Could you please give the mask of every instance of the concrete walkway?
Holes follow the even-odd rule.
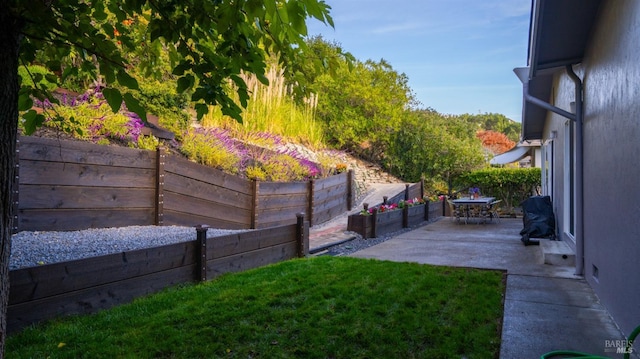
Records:
[[[572,350],[616,358],[622,358],[622,354],[615,354],[615,348],[606,347],[611,340],[625,340],[623,335],[584,279],[574,276],[574,268],[543,264],[540,246],[524,246],[519,235],[522,225],[522,219],[503,219],[498,223],[476,224],[459,224],[446,217],[437,221],[408,232],[403,233],[385,242],[352,254],[353,257],[398,261],[407,261],[428,264],[505,270],[507,274],[507,285],[505,297],[500,358],[539,358],[542,354],[555,350]]]

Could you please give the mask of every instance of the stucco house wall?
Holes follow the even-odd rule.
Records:
[[[603,1],[582,64],[573,67],[584,85],[584,276],[623,331],[627,334],[640,323],[640,1],[634,0]],[[549,113],[544,127],[545,151],[553,151],[553,200],[560,235],[570,243],[574,243],[569,233],[570,205],[567,194],[567,171],[573,170],[567,160],[570,123],[563,117]],[[570,112],[574,96],[574,84],[564,71],[560,71],[554,76],[551,103]]]

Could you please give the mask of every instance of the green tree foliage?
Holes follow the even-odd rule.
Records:
[[[471,126],[476,126],[478,130],[489,130],[505,134],[509,139],[515,142],[519,142],[521,130],[521,124],[512,120],[501,114],[493,113],[486,113],[482,114],[465,114],[458,116]]]
[[[18,71],[21,82],[25,83],[26,86],[36,88],[42,88],[48,91],[54,91],[57,87],[56,81],[48,81],[52,78],[53,74],[44,67],[39,65],[30,65],[28,66],[19,66]]]
[[[409,86],[406,75],[397,73],[384,59],[378,62],[369,60],[365,62],[357,62],[351,66],[343,61],[335,71],[335,75],[322,74],[317,77],[312,89],[318,96],[317,116],[325,125],[328,142],[332,145],[356,154],[363,158],[378,162],[383,161],[392,135],[398,128],[406,112],[415,101]]]
[[[324,39],[319,35],[310,37],[306,41],[309,49],[304,55],[304,59],[300,64],[300,68],[301,74],[304,78],[303,84],[307,84],[312,87],[316,82],[317,78],[323,75],[329,75],[337,78],[338,70],[345,66],[351,70],[356,60],[354,56],[348,52],[344,50],[340,44],[336,42],[330,42]],[[314,63],[318,61],[323,61],[325,66],[318,66]],[[304,100],[300,98],[297,100]]]
[[[241,121],[241,108],[228,97],[228,79],[232,81],[239,97],[241,106],[245,106],[249,95],[246,84],[238,75],[244,71],[257,74],[260,81],[268,83],[264,75],[268,54],[277,53],[280,64],[292,77],[296,57],[307,47],[303,37],[307,34],[305,19],[310,16],[331,24],[327,6],[323,1],[311,0],[290,1],[282,0],[263,1],[245,0],[241,1],[192,1],[161,3],[150,1],[115,1],[84,3],[60,1],[50,8],[44,5],[30,7],[17,16],[27,15],[40,21],[29,22],[24,31],[26,35],[21,48],[22,61],[28,62],[45,58],[47,67],[62,74],[62,80],[86,71],[96,80],[100,75],[107,84],[116,83],[127,88],[138,89],[138,82],[125,67],[133,58],[142,71],[149,75],[165,70],[167,61],[173,74],[177,78],[178,92],[190,91],[194,102],[204,102],[197,109],[199,115],[206,113],[208,105],[219,104],[225,114]],[[104,94],[115,111],[123,99],[129,108],[144,118],[144,108],[131,96],[122,95],[119,89],[111,88]],[[79,67],[64,66],[64,61],[72,55]],[[51,46],[56,40],[70,46]],[[42,95],[35,90],[22,95]]]
[[[485,163],[480,140],[476,138],[474,131],[466,129],[465,123],[454,117],[444,116],[432,110],[422,110],[408,113],[403,119],[400,126],[392,135],[388,165],[393,173],[406,180],[413,182],[417,181],[423,176],[431,180],[442,181],[450,186],[456,178],[462,174],[471,170],[481,168]]]
[[[8,264],[13,213],[12,199],[14,191],[16,141],[19,116],[21,112],[25,131],[31,132],[44,121],[45,116],[32,109],[34,98],[55,100],[44,88],[19,81],[18,64],[28,65],[38,61],[59,78],[49,75],[46,80],[62,83],[73,77],[106,85],[102,93],[115,113],[123,104],[142,118],[146,118],[146,110],[131,93],[123,92],[122,88],[136,90],[140,87],[132,65],[138,65],[152,73],[158,61],[166,59],[171,74],[176,80],[178,93],[189,92],[199,118],[212,105],[220,105],[224,113],[241,121],[241,107],[245,106],[249,96],[246,85],[239,75],[243,72],[255,73],[263,84],[267,82],[264,73],[271,55],[275,56],[286,73],[298,82],[304,80],[297,68],[297,59],[307,48],[304,38],[307,34],[306,19],[311,17],[333,26],[328,5],[322,0],[196,0],[170,1],[138,0],[74,1],[68,0],[40,1],[0,0],[0,120],[0,167],[2,175],[0,193],[0,319],[0,355],[3,351],[6,329],[6,310],[8,302]],[[145,57],[139,64],[130,64],[131,53],[146,50]],[[229,95],[229,80],[233,83],[240,100],[238,106]],[[135,23],[141,31],[132,31],[128,28]],[[319,59],[313,63],[322,66],[324,61]],[[74,66],[67,65],[71,57]],[[158,57],[161,52],[167,57]]]

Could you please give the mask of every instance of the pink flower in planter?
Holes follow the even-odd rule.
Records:
[[[382,205],[378,208],[378,212],[380,213],[394,210],[398,208],[398,205],[394,203],[395,204],[386,205]]]

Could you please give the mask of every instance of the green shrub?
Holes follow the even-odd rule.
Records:
[[[140,149],[152,150],[156,150],[160,143],[159,139],[152,135],[148,136],[139,136],[136,145],[136,147]]]
[[[237,174],[239,170],[240,157],[236,154],[229,151],[216,137],[201,133],[190,131],[184,137],[181,150],[189,159],[201,164],[217,168],[232,174]]]
[[[120,141],[131,142],[129,141],[137,142],[142,124],[137,117],[123,113],[113,113],[107,102],[94,97],[84,101],[77,102],[72,105],[61,104],[54,107],[54,111],[59,115],[62,121],[52,119],[46,124],[52,127],[57,127],[79,139],[90,141],[101,144],[108,144],[110,139]]]
[[[42,89],[43,86],[47,91],[51,91],[55,90],[58,86],[55,81],[55,75],[44,67],[39,65],[30,65],[27,67],[21,65],[18,69],[18,73],[22,81],[22,83],[28,85],[26,86]]]
[[[261,167],[257,166],[248,166],[246,170],[246,174],[248,178],[260,181],[266,181],[267,179],[267,174]]]
[[[504,201],[503,209],[510,210],[518,206],[521,202],[537,192],[541,182],[541,168],[492,168],[470,172],[460,177],[460,188],[479,187],[483,195],[492,196]]]
[[[176,90],[176,85],[175,81],[158,81],[138,78],[139,90],[135,91],[127,90],[140,100],[140,104],[144,106],[148,113],[159,116],[159,125],[178,136],[185,132],[190,119],[188,114],[189,96],[187,93],[178,93]]]
[[[321,174],[324,176],[328,176],[334,174],[338,174],[347,171],[347,165],[343,156],[341,152],[335,151],[324,151],[317,154],[317,162],[321,170]]]
[[[302,181],[310,175],[306,167],[302,166],[298,160],[286,154],[279,154],[271,157],[262,163],[262,168],[267,174],[269,180],[275,182]]]

